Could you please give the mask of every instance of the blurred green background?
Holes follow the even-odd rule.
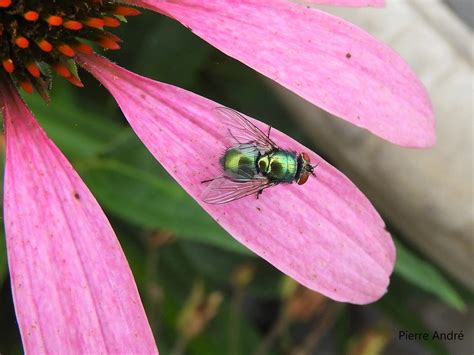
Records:
[[[405,350],[398,341],[396,330],[429,331],[416,310],[417,305],[430,301],[443,303],[454,312],[462,312],[472,296],[405,244],[402,235],[396,236],[398,257],[389,292],[377,303],[363,307],[335,303],[294,283],[270,265],[236,242],[205,213],[168,175],[152,157],[128,126],[112,97],[88,73],[80,71],[86,89],[77,89],[61,79],[54,80],[51,105],[46,105],[35,95],[26,98],[40,123],[73,164],[105,210],[118,236],[132,268],[153,330],[162,354],[310,354],[318,352],[361,354],[373,354],[391,349],[416,353],[446,354],[445,343],[429,341],[412,344]],[[260,118],[310,147],[311,143],[292,121],[292,115],[266,85],[262,77],[242,64],[220,53],[177,23],[156,14],[146,13],[114,32],[124,40],[122,51],[105,53],[108,58],[139,74],[185,88],[252,116]],[[21,343],[13,310],[3,235],[0,248],[0,354],[21,354]]]

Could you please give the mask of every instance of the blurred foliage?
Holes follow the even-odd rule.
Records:
[[[416,310],[416,305],[436,298],[459,310],[464,308],[463,301],[450,281],[431,264],[397,241],[398,258],[390,290],[384,298],[373,306],[357,307],[340,305],[288,281],[286,277],[238,243],[210,218],[156,162],[127,125],[111,96],[83,70],[81,74],[88,90],[78,90],[61,79],[55,79],[51,104],[47,105],[35,95],[25,98],[41,124],[74,165],[107,213],[124,249],[137,281],[147,313],[163,354],[265,354],[292,354],[296,348],[307,353],[322,344],[332,352],[368,353],[372,348],[381,351],[395,336],[386,327],[380,330],[376,325],[390,319],[397,323],[391,329],[427,330]],[[212,48],[179,24],[155,14],[144,14],[117,31],[125,42],[122,51],[106,53],[109,58],[137,73],[188,89],[263,120],[310,146],[303,133],[291,120],[291,115],[269,90],[259,74]],[[6,268],[5,238],[2,234],[0,246],[0,310],[2,315],[0,323],[0,340],[0,353],[22,353],[14,317]],[[446,353],[443,343],[428,342],[423,346],[438,354]],[[377,312],[377,324],[369,317],[359,317],[362,311]]]
[[[401,242],[396,241],[397,255],[397,261],[395,267],[395,272],[409,282],[418,287],[439,297],[439,298],[460,311],[465,310],[465,304],[458,292],[454,288],[433,265],[416,257],[416,255],[400,243]]]

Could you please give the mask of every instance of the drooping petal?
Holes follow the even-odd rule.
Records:
[[[295,2],[303,4],[313,4],[328,5],[346,7],[383,7],[385,4],[385,0],[296,0]]]
[[[35,354],[51,353],[56,354],[97,354],[101,353],[156,354],[157,349],[130,269],[113,230],[95,199],[70,164],[40,127],[12,86],[4,83],[1,88],[0,106],[3,106],[3,115],[6,134],[6,162],[4,196],[4,212],[9,266],[14,303],[25,352]]]
[[[160,0],[129,0],[136,4],[164,14],[177,20],[215,47],[272,79],[323,109],[396,144],[413,147],[425,147],[435,144],[435,123],[430,101],[424,88],[407,64],[392,50],[361,29],[337,17],[284,0],[217,0],[204,2],[199,0],[164,1]]]
[[[226,131],[214,111],[218,104],[185,90],[138,76],[98,56],[82,56],[79,61],[112,93],[135,132],[155,157],[197,202],[224,228],[236,239],[272,264],[304,285],[337,300],[361,304],[371,302],[382,296],[386,290],[394,264],[395,252],[392,240],[385,230],[383,221],[362,193],[344,176],[314,153],[310,153],[311,161],[318,162],[317,177],[309,180],[304,186],[282,185],[266,190],[258,200],[252,196],[222,205],[210,205],[203,202],[200,197],[206,186],[200,181],[221,175],[219,159],[225,148],[224,139]],[[309,151],[305,147],[278,131],[272,129],[272,138],[281,146],[294,151]],[[260,128],[265,126],[260,122],[254,121]]]

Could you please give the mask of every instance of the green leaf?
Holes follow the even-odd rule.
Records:
[[[139,43],[140,47],[139,51],[151,54],[143,56],[133,56],[134,60],[128,67],[148,77],[182,87],[189,89],[194,87],[200,73],[201,69],[209,60],[210,55],[216,51],[213,47],[203,41],[186,28],[177,22],[171,19],[163,18],[158,21],[155,16],[148,19],[150,22],[144,32]],[[153,32],[148,28],[153,25]]]
[[[206,330],[195,339],[192,340],[187,350],[189,354],[198,354],[219,355],[223,353],[228,354],[252,354],[258,346],[260,339],[259,335],[255,328],[255,325],[251,323],[243,317],[241,310],[235,308],[231,301],[226,299],[215,318],[211,320]]]
[[[466,306],[462,298],[446,278],[440,273],[436,267],[420,258],[400,243],[399,241],[395,240],[395,242],[397,249],[397,259],[394,272],[407,281],[429,293],[433,294],[451,306],[459,310],[464,310]]]
[[[195,273],[199,273],[200,276],[205,278],[216,285],[221,284],[227,284],[233,272],[239,265],[249,260],[255,260],[240,254],[230,252],[206,244],[191,242],[184,243],[181,243],[181,249],[189,262],[192,266]],[[203,262],[203,260],[213,260],[210,262]]]
[[[188,194],[170,179],[163,179],[158,176],[111,159],[107,160],[99,159],[78,165],[81,175],[102,205],[112,213],[132,223],[150,229],[156,229],[170,231],[180,237],[199,242],[206,243],[237,252],[248,254],[252,253],[231,238],[216,222],[214,222]]]
[[[80,158],[95,156],[104,150],[106,146],[111,144],[111,142],[120,138],[122,134],[128,133],[128,129],[112,120],[107,117],[102,117],[81,106],[74,101],[73,94],[73,87],[63,80],[56,80],[58,84],[52,92],[52,102],[48,105],[41,100],[38,95],[32,95],[24,98],[43,128],[68,158],[72,160]]]
[[[142,244],[140,238],[136,234],[136,228],[130,228],[124,229],[123,224],[115,221],[112,221],[115,231],[133,274],[135,280],[139,289],[145,289],[146,285],[146,261],[144,257],[147,251]]]

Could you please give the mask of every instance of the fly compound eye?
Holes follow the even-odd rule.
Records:
[[[308,180],[309,174],[305,173],[306,174],[302,174],[298,180],[298,182],[297,180],[298,185],[303,185]]]
[[[304,152],[301,153],[301,154],[304,161],[306,161],[308,163],[310,162],[310,158],[308,154]]]

